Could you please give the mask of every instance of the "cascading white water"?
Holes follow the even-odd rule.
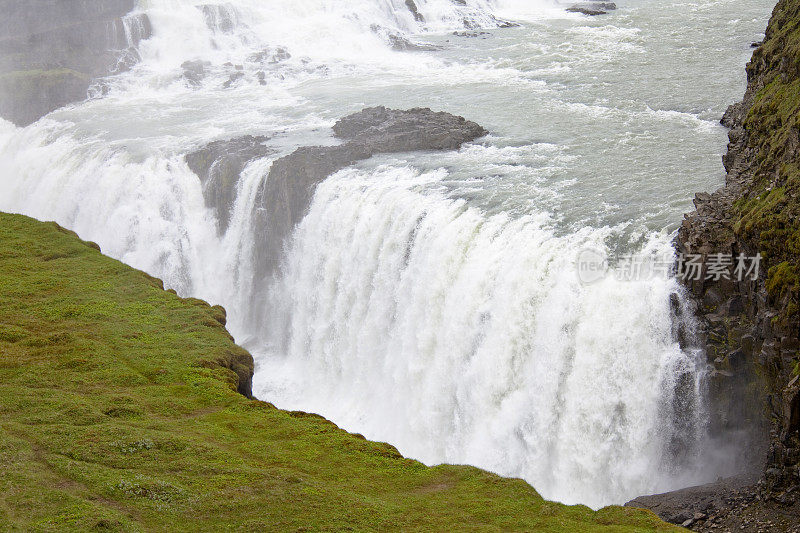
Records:
[[[272,294],[272,331],[285,333],[274,360],[262,360],[255,387],[261,397],[280,399],[279,404],[325,413],[346,427],[357,428],[369,438],[389,440],[404,453],[430,463],[468,463],[531,480],[545,496],[597,506],[656,490],[668,475],[652,476],[671,462],[666,447],[674,433],[673,416],[700,418],[700,410],[668,413],[681,374],[699,375],[695,355],[681,350],[674,336],[669,306],[675,282],[658,277],[630,283],[609,278],[597,284],[582,285],[573,264],[582,247],[602,248],[608,230],[587,230],[557,238],[540,217],[485,216],[461,202],[413,191],[416,186],[445,178],[443,171],[421,174],[409,168],[387,168],[372,172],[343,171],[319,187],[309,214],[300,225],[287,258],[286,273]],[[669,242],[663,238],[653,245],[669,254]],[[700,432],[699,420],[684,420],[691,431]],[[698,395],[696,387],[684,394]],[[699,433],[683,436],[697,440]]]
[[[722,178],[718,158],[726,134],[715,122],[725,104],[739,96],[741,67],[754,34],[763,28],[767,9],[756,0],[687,3],[684,8],[647,0],[603,20],[564,14],[556,2],[416,0],[420,21],[402,0],[232,0],[214,5],[192,0],[141,0],[138,10],[152,22],[154,36],[138,45],[139,64],[131,71],[101,81],[92,100],[56,112],[24,130],[0,121],[0,209],[56,221],[99,243],[106,253],[158,276],[181,293],[227,306],[233,334],[257,355],[256,393],[280,406],[319,412],[352,431],[396,444],[404,454],[429,462],[469,463],[527,480],[549,498],[598,506],[703,480],[718,474],[702,457],[702,371],[697,354],[679,348],[670,304],[676,281],[657,277],[627,283],[610,277],[594,284],[581,284],[572,265],[583,247],[622,253],[669,251],[669,234],[689,205],[687,190],[710,188]],[[327,132],[333,120],[366,105],[426,106],[463,114],[490,129],[493,135],[456,153],[397,155],[342,171],[318,187],[309,212],[292,237],[280,272],[268,287],[255,282],[253,215],[257,191],[273,160],[301,145],[332,142]],[[219,236],[215,211],[205,205],[201,184],[185,163],[183,155],[209,142],[248,134],[267,135],[275,153],[250,163],[241,174],[228,230]],[[691,33],[710,25],[732,48],[710,63],[708,51],[720,49],[713,32]],[[432,43],[440,49],[410,53],[396,50],[398,36],[410,43]],[[188,81],[183,63],[203,60],[203,77]],[[252,299],[269,302],[267,316],[255,316]],[[524,23],[520,28],[497,29],[504,17]],[[470,38],[451,34],[468,27],[485,28]],[[697,55],[668,45],[692,40]],[[674,94],[666,90],[662,72],[671,69]],[[702,84],[712,69],[719,86]]]
[[[392,63],[386,59],[403,60],[392,53],[380,30],[410,34],[422,31],[442,32],[467,26],[490,27],[499,24],[492,14],[492,2],[488,0],[472,0],[461,5],[449,0],[420,0],[415,4],[425,21],[417,21],[403,0],[363,0],[352,2],[325,0],[302,2],[291,0],[241,0],[216,4],[209,4],[193,0],[151,1],[142,3],[155,27],[154,37],[141,48],[147,64],[174,67],[187,59],[200,58],[207,60],[246,61],[248,56],[263,46],[281,46],[288,50],[298,63],[319,62],[353,62],[385,66]],[[547,0],[533,3],[547,4]]]

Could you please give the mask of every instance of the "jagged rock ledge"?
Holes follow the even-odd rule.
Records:
[[[408,110],[393,110],[381,106],[367,109],[339,120],[333,127],[334,135],[345,142],[341,145],[326,147],[304,147],[273,163],[269,176],[260,189],[258,199],[263,215],[256,223],[257,234],[268,243],[281,245],[294,227],[306,213],[317,184],[332,174],[358,161],[367,159],[379,153],[391,153],[438,150],[456,150],[463,144],[488,134],[484,128],[462,117],[443,112],[435,112],[427,108],[416,108]],[[256,259],[269,273],[276,268],[279,256],[278,248]]]
[[[207,207],[214,209],[217,214],[219,234],[224,234],[229,226],[231,211],[236,198],[237,184],[241,174],[247,164],[251,161],[271,154],[275,151],[265,145],[270,137],[249,135],[226,141],[215,141],[196,151],[186,155],[185,159],[190,169],[200,178]]]

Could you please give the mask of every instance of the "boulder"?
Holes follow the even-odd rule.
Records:
[[[616,4],[612,2],[583,2],[572,5],[565,10],[571,12],[579,13],[591,16],[594,16],[606,14],[610,11],[618,9],[617,8]]]
[[[427,150],[453,150],[468,142],[487,134],[486,130],[477,124],[458,116],[443,112],[434,112],[427,108],[416,108],[406,111],[389,109],[382,106],[367,109],[340,119],[333,127],[334,134],[341,139],[364,143],[372,153],[385,152],[397,152]]]
[[[227,89],[231,87],[238,81],[244,78],[245,75],[244,72],[238,70],[229,75],[228,81],[223,83],[223,88]]]
[[[183,75],[186,80],[192,85],[199,86],[206,74],[206,68],[212,65],[210,62],[201,60],[196,60],[194,61],[186,61],[181,66],[184,72]]]

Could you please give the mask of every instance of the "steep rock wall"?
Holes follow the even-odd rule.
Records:
[[[135,47],[140,40],[148,38],[151,32],[149,20],[144,14],[130,15],[135,6],[135,0],[38,0],[34,2],[15,0],[0,0],[0,116],[20,126],[28,125],[57,108],[84,99],[93,79],[125,70],[139,59]]]
[[[703,280],[686,283],[698,302],[698,312],[705,325],[708,360],[713,366],[710,387],[715,430],[740,430],[750,435],[744,444],[763,476],[758,487],[763,497],[788,504],[800,498],[800,384],[798,378],[798,277],[800,265],[800,112],[800,0],[780,0],[774,11],[763,42],[757,47],[747,68],[748,86],[744,99],[728,109],[722,122],[730,128],[728,151],[723,160],[727,171],[726,186],[711,194],[698,194],[695,199],[696,210],[686,216],[675,243],[679,251],[686,254],[702,254],[706,259],[713,253],[762,257],[758,280]],[[752,445],[763,443],[763,450]]]

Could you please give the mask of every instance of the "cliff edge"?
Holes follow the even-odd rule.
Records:
[[[720,279],[688,282],[688,286],[699,303],[699,313],[706,326],[708,359],[718,377],[712,383],[712,399],[717,421],[727,426],[750,430],[755,441],[764,440],[766,456],[753,458],[765,466],[761,485],[765,497],[788,502],[800,498],[800,383],[797,378],[800,328],[798,305],[800,262],[800,69],[800,0],[780,0],[774,11],[763,42],[755,51],[747,69],[748,87],[743,101],[730,107],[722,121],[730,128],[728,150],[723,160],[727,172],[726,185],[712,194],[698,194],[695,199],[696,211],[686,216],[675,243],[682,254],[702,254],[706,260],[712,254],[761,256],[760,275],[754,280]]]

